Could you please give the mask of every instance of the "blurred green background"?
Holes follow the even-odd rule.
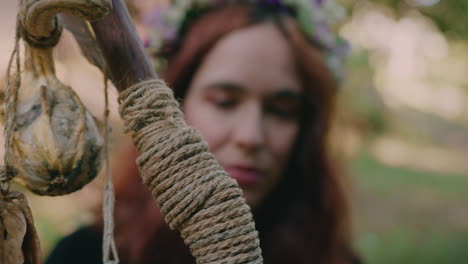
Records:
[[[350,179],[348,184],[352,203],[355,246],[365,263],[377,264],[394,263],[458,263],[468,263],[468,64],[468,1],[464,0],[341,0],[348,12],[349,17],[338,29],[341,35],[349,41],[352,47],[352,53],[348,63],[348,74],[341,88],[333,141],[337,157],[346,164],[345,169]],[[95,202],[100,199],[100,186],[102,181],[98,180],[75,194],[59,198],[29,196],[46,256],[56,241],[79,226],[92,221]],[[102,111],[102,83],[100,74],[82,59],[69,35],[65,35],[56,53],[58,73],[61,79],[75,88],[88,106],[99,116]],[[7,57],[12,49],[16,1],[0,1],[0,37],[0,70],[5,71]],[[116,152],[122,140],[119,120],[114,103],[112,117],[116,127]],[[135,1],[134,11],[147,8],[152,3],[164,0]],[[114,92],[110,101],[116,102]]]
[[[347,140],[349,147],[349,166],[354,188],[352,192],[355,245],[367,263],[468,263],[468,111],[468,66],[468,0],[414,0],[410,1],[376,0],[372,1],[343,1],[350,10],[351,18],[340,28],[342,35],[352,43],[353,52],[349,65],[349,74],[342,92],[342,121],[354,140]]]

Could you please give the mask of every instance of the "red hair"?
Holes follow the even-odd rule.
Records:
[[[278,186],[260,206],[254,210],[254,216],[259,233],[265,263],[352,263],[352,254],[349,238],[348,208],[340,179],[329,159],[327,139],[336,91],[336,84],[321,55],[305,37],[293,19],[277,14],[259,14],[257,9],[250,5],[235,5],[208,12],[196,20],[186,32],[180,46],[173,53],[168,55],[169,67],[164,76],[169,86],[173,87],[176,97],[183,98],[197,69],[205,56],[220,39],[232,32],[256,23],[271,22],[276,24],[290,44],[296,58],[297,69],[300,74],[305,94],[303,115],[301,121],[300,132],[293,149],[292,156],[284,176]],[[114,170],[123,175],[116,186],[117,199],[116,216],[117,242],[123,263],[195,263],[188,250],[175,231],[170,231],[163,222],[159,211],[148,190],[141,183],[136,167],[124,171],[120,169]],[[137,153],[131,152],[119,162],[120,166],[130,163],[134,164]]]

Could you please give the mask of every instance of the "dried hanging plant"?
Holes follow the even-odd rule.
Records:
[[[62,27],[56,16],[57,12],[65,12],[90,20],[102,18],[111,8],[110,0],[92,0],[88,1],[76,0],[21,0],[18,22],[17,42],[21,36],[25,43],[25,61],[24,70],[21,74],[21,86],[18,81],[15,86],[7,88],[7,101],[3,120],[7,125],[6,164],[9,171],[13,171],[15,180],[24,185],[33,192],[40,195],[64,195],[75,191],[81,188],[95,177],[100,169],[103,157],[102,152],[104,142],[97,121],[82,103],[76,93],[69,87],[60,82],[56,77],[52,50],[60,38]]]
[[[82,103],[74,91],[69,87],[63,84],[56,78],[51,49],[44,49],[36,48],[26,45],[25,71],[22,75],[22,84],[19,88],[16,109],[16,116],[11,137],[10,148],[10,165],[16,172],[15,179],[37,194],[44,195],[62,195],[78,190],[93,179],[97,175],[102,159],[101,150],[104,143],[95,119]]]
[[[41,259],[39,241],[33,222],[33,218],[26,199],[24,195],[18,192],[11,192],[4,196],[0,191],[0,263],[5,264],[39,264]]]
[[[103,159],[102,147],[104,143],[97,121],[82,103],[76,93],[69,87],[60,82],[56,77],[52,53],[52,49],[57,43],[61,33],[60,23],[55,16],[55,12],[69,10],[72,14],[85,16],[87,12],[96,19],[105,15],[111,7],[109,0],[70,0],[66,1],[58,0],[21,0],[15,47],[9,64],[7,76],[7,86],[4,94],[0,94],[0,100],[4,102],[4,108],[0,110],[0,119],[5,125],[5,168],[0,168],[0,264],[39,264],[41,259],[39,242],[30,208],[24,195],[18,192],[9,191],[9,183],[12,177],[38,195],[63,195],[80,189],[97,175]],[[19,49],[20,37],[25,41],[25,71],[21,72]],[[11,77],[10,70],[16,54],[16,80],[14,86],[10,81]],[[34,34],[26,29],[33,29]],[[43,23],[48,21],[53,23]]]

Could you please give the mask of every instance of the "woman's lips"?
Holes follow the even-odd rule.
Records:
[[[239,185],[244,186],[256,184],[262,177],[263,173],[257,169],[245,167],[227,167],[225,169],[228,174],[237,181]]]

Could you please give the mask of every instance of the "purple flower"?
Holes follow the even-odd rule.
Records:
[[[143,17],[143,23],[152,27],[156,29],[161,35],[164,41],[173,41],[177,36],[177,29],[172,26],[168,23],[167,19],[164,14],[170,9],[166,8],[156,7],[146,13]]]
[[[335,0],[234,0],[182,0],[174,1],[175,5],[165,7],[160,6],[150,9],[143,17],[143,23],[154,29],[154,37],[144,39],[144,45],[149,48],[153,48],[159,52],[166,48],[170,50],[172,45],[178,42],[179,28],[184,21],[186,14],[193,7],[215,7],[231,3],[250,3],[260,5],[261,8],[266,8],[274,12],[294,15],[306,35],[311,38],[323,48],[323,52],[325,57],[329,58],[332,64],[331,70],[339,75],[341,62],[349,50],[349,46],[344,42],[330,30],[330,20],[328,17],[332,18],[329,9],[335,9],[340,7],[335,7]],[[330,4],[330,7],[325,7],[326,4]],[[337,12],[331,11],[333,14]],[[160,57],[164,55],[157,55]]]
[[[324,6],[323,5],[325,1],[326,0],[312,0],[315,1],[316,5],[322,7],[320,6]]]
[[[144,48],[150,48],[151,46],[151,42],[149,38],[148,37],[144,37],[142,40]]]
[[[153,26],[158,27],[162,26],[164,23],[164,12],[168,10],[164,9],[163,9],[159,7],[156,7],[144,14],[143,19],[143,21],[145,24]]]

